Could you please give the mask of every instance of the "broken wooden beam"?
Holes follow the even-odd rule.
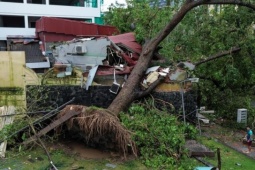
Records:
[[[187,140],[185,146],[189,151],[189,156],[198,157],[213,157],[215,156],[215,152],[211,151],[203,145],[194,140]]]
[[[33,122],[31,123],[34,125],[38,124],[43,121],[52,117],[58,113],[57,111],[59,111],[59,110],[64,108],[67,105],[71,103],[75,100],[75,98],[74,96],[71,100],[65,103],[59,107],[54,110],[53,110],[37,120],[36,120]],[[8,139],[21,132],[25,130],[31,126],[28,125],[24,127],[13,133],[5,139]],[[4,140],[2,141],[0,138],[0,142],[1,144]]]
[[[23,144],[25,144],[25,145],[30,143],[31,142],[38,140],[36,139],[44,135],[50,131],[51,130],[55,128],[71,118],[72,117],[76,115],[80,114],[80,112],[77,112],[73,110],[69,110],[66,114],[53,122],[46,127],[39,131],[38,133],[24,141]]]
[[[197,157],[214,157],[215,155],[215,153],[210,151],[190,151],[190,155],[188,156]]]

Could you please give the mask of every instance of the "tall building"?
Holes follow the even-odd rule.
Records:
[[[150,2],[150,6],[155,6],[161,8],[168,6],[174,6],[174,5],[176,2],[176,0],[154,0]]]
[[[38,19],[42,16],[57,17],[68,19],[91,22],[95,23],[100,20],[101,11],[100,8],[102,0],[0,0],[0,43],[6,40],[7,36],[17,35],[28,36],[35,35],[35,24]]]

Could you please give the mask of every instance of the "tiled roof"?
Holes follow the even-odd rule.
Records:
[[[21,43],[12,43],[10,49],[11,47],[11,51],[25,51],[26,61],[26,63],[30,63],[45,62],[45,58],[42,54],[41,49],[40,51],[40,46],[38,42],[34,42],[34,43],[25,44]]]

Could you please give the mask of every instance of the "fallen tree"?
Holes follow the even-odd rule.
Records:
[[[138,87],[152,59],[153,54],[157,47],[171,32],[181,21],[188,12],[194,8],[201,5],[216,4],[227,4],[243,6],[250,8],[255,10],[255,5],[241,0],[205,0],[187,0],[182,6],[178,12],[174,15],[172,19],[165,28],[160,31],[157,36],[147,42],[144,46],[142,52],[136,65],[132,71],[125,85],[109,107],[108,109],[116,115],[118,115],[120,111],[122,111],[130,105],[130,103],[138,97]]]
[[[141,54],[137,63],[129,76],[129,77],[124,86],[111,104],[106,110],[94,109],[92,111],[84,110],[78,115],[68,120],[67,123],[71,129],[75,122],[79,125],[80,129],[83,129],[84,133],[88,136],[88,140],[93,136],[99,135],[103,135],[111,133],[109,130],[112,129],[115,135],[114,137],[118,144],[118,148],[125,156],[130,147],[135,155],[137,155],[136,151],[136,147],[131,138],[131,133],[120,124],[118,117],[120,112],[123,111],[130,106],[131,103],[136,99],[150,93],[153,89],[155,87],[161,82],[162,78],[161,78],[153,84],[153,86],[145,91],[140,91],[139,85],[148,67],[151,62],[153,55],[158,46],[171,32],[182,20],[187,13],[194,8],[201,5],[218,4],[222,4],[237,5],[247,7],[255,10],[255,6],[249,2],[245,2],[241,0],[186,0],[178,11],[164,28],[159,32],[157,36],[147,42],[144,46]],[[223,56],[231,52],[231,50],[224,53],[220,53],[214,57],[207,60],[209,61],[218,58],[217,56]],[[68,106],[60,112],[59,116],[64,115],[72,108]],[[72,106],[73,109],[78,109],[82,106]],[[197,65],[201,64],[198,61]],[[238,47],[236,50],[238,51]]]

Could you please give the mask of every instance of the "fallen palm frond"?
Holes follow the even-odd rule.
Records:
[[[112,144],[116,145],[115,147],[126,158],[126,155],[131,148],[133,154],[137,157],[137,151],[136,146],[134,142],[131,138],[131,132],[126,129],[126,128],[122,126],[118,118],[118,117],[113,114],[112,114],[107,110],[102,109],[93,107],[89,107],[78,105],[67,105],[57,116],[58,119],[68,113],[69,110],[74,110],[81,113],[76,116],[71,118],[67,121],[66,120],[66,124],[69,130],[73,128],[78,126],[81,131],[83,132],[86,137],[87,141],[88,141],[94,138],[104,136],[109,136],[113,137],[111,138]]]

